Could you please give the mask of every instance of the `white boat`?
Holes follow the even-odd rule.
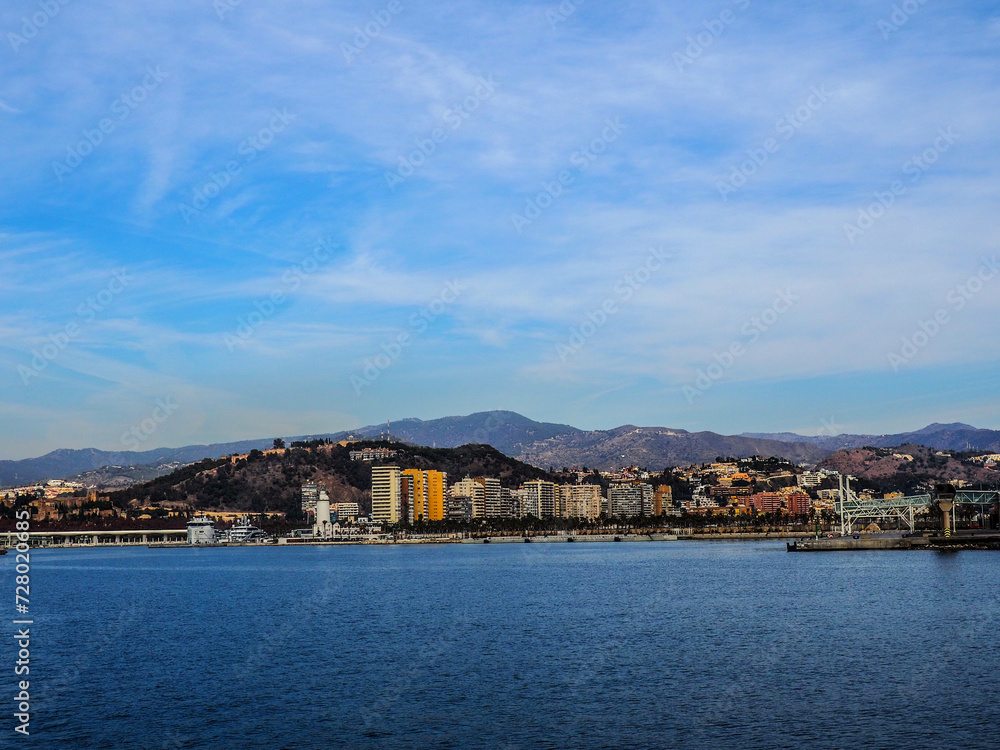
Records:
[[[252,525],[249,520],[249,517],[241,517],[231,528],[220,533],[217,540],[222,543],[235,544],[268,542],[272,539],[268,534],[261,529]]]
[[[217,538],[214,523],[210,518],[203,516],[196,516],[189,520],[187,524],[187,532],[188,530],[187,543],[190,545],[213,544],[217,543]]]

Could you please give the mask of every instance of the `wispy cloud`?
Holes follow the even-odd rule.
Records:
[[[114,268],[128,268],[137,279],[46,373],[67,392],[94,394],[71,405],[46,387],[11,390],[0,407],[66,410],[79,426],[96,420],[126,381],[150,399],[166,385],[196,391],[205,422],[172,420],[160,434],[179,441],[239,437],[246,424],[233,405],[264,401],[259,413],[283,425],[305,424],[316,403],[330,414],[370,421],[418,412],[425,417],[503,404],[558,421],[595,425],[660,422],[738,431],[811,423],[806,385],[850,378],[858,399],[884,386],[918,393],[951,366],[996,367],[997,353],[984,343],[984,322],[1000,313],[1000,296],[983,293],[899,375],[884,357],[944,295],[998,249],[995,229],[1000,101],[995,9],[977,2],[926,6],[887,36],[880,27],[892,4],[874,2],[796,7],[764,0],[616,5],[592,0],[555,25],[545,16],[552,3],[459,1],[403,8],[351,61],[342,52],[373,12],[367,4],[239,5],[224,16],[175,1],[148,6],[100,0],[66,7],[29,43],[0,57],[0,115],[10,148],[0,154],[0,288],[5,300],[0,343],[12,383],[19,363],[103,284]],[[786,286],[803,298],[694,409],[675,396],[699,366],[738,336],[743,323]],[[356,405],[347,381],[354,367],[456,278],[468,287]],[[667,248],[673,259],[570,360],[561,362],[554,349],[650,246]],[[906,165],[949,126],[960,136],[853,245],[842,230],[894,180],[910,180]],[[235,353],[220,343],[256,303],[277,289],[285,301]],[[512,231],[510,217],[565,172],[574,178],[522,234]],[[293,289],[282,279],[322,238],[338,249]],[[437,130],[445,134],[406,181],[392,189],[384,178]],[[52,166],[101,130],[103,119],[112,122],[81,163],[61,179]],[[199,189],[226,182],[193,219],[180,209]],[[750,159],[747,182],[723,201],[718,186]],[[873,431],[905,409],[888,403],[868,413]],[[12,5],[0,11],[0,30],[17,31],[25,12]],[[274,110],[293,112],[295,120],[280,134],[265,132]],[[594,145],[609,117],[626,126],[616,142]],[[137,92],[150,65],[168,74],[153,91]],[[774,409],[743,412],[754,388]],[[830,94],[820,107],[800,110],[817,87]],[[474,95],[483,79],[496,82],[489,98]],[[294,393],[276,393],[290,373],[297,379]],[[780,146],[756,158],[769,137]],[[790,401],[770,388],[786,381]]]

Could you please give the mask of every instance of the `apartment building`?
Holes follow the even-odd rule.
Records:
[[[538,518],[553,518],[556,514],[558,487],[555,483],[542,480],[532,480],[523,484],[521,489],[525,491],[522,501],[522,517],[532,515]]]
[[[658,516],[662,515],[673,506],[672,487],[669,485],[659,485],[654,492],[653,501],[653,515]]]
[[[374,466],[372,470],[372,517],[375,522],[398,523],[402,518],[402,511],[401,482],[402,472],[398,466]]]
[[[650,484],[635,482],[637,483],[619,483],[611,484],[608,494],[608,511],[610,516],[621,517],[651,516],[653,507],[653,488]]]
[[[427,489],[427,519],[431,521],[438,521],[445,519],[447,494],[447,472],[429,470],[424,472]]]
[[[476,477],[474,481],[482,485],[484,497],[484,517],[500,517],[504,516],[501,499],[501,487],[499,479],[490,477]]]
[[[814,487],[818,487],[824,478],[824,474],[817,471],[806,471],[796,476],[797,484],[800,487],[805,487],[809,488]]]
[[[471,504],[471,516],[477,518],[481,518],[485,516],[485,485],[476,480],[467,477],[462,480],[452,485],[450,489],[450,497],[453,499],[463,498],[468,500]],[[448,517],[452,517],[451,510]]]
[[[413,523],[420,520],[426,520],[428,516],[428,491],[427,472],[416,469],[407,469],[402,472],[402,477],[406,485],[404,492],[405,498],[408,502],[408,507],[405,515],[408,522]]]
[[[600,515],[602,498],[600,486],[588,484],[582,485],[563,485],[560,489],[560,501],[559,516],[565,518],[578,518],[590,520],[594,520]]]
[[[338,520],[356,519],[360,514],[359,504],[351,502],[352,503],[337,503],[330,508],[335,512]]]

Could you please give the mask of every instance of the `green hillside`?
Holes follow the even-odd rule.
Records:
[[[321,481],[325,484],[333,502],[357,502],[364,513],[370,512],[371,463],[351,460],[348,451],[368,447],[388,447],[398,451],[396,458],[373,465],[393,464],[405,468],[430,469],[448,472],[449,484],[468,475],[498,477],[504,486],[515,487],[530,479],[551,479],[549,473],[506,456],[489,445],[467,445],[456,448],[433,448],[375,441],[354,443],[347,448],[315,440],[306,447],[293,447],[272,455],[255,450],[246,457],[233,462],[229,459],[206,459],[150,481],[112,494],[113,504],[123,507],[136,500],[140,505],[189,505],[195,508],[254,512],[283,511],[293,520],[300,517],[301,484]]]

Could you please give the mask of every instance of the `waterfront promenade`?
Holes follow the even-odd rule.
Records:
[[[394,536],[385,534],[359,535],[333,539],[282,537],[266,542],[254,542],[246,544],[224,543],[209,545],[188,545],[186,529],[138,530],[37,531],[29,533],[31,548],[59,548],[109,546],[215,547],[234,546],[280,546],[284,547],[374,544],[445,544],[454,543],[477,544],[541,543],[637,542],[691,540],[735,540],[804,539],[812,536],[809,532],[791,531],[698,533],[689,528],[678,528],[663,531],[617,530],[595,533],[571,533],[532,531],[519,533],[475,534],[450,533],[435,535]],[[17,545],[17,531],[0,531],[0,546],[10,549]]]
[[[170,529],[168,530],[128,530],[78,531],[55,531],[29,532],[29,544],[32,548],[45,547],[98,546],[139,546],[160,543],[187,542],[187,529]],[[17,530],[0,532],[0,542],[6,548],[12,548],[17,545]]]

